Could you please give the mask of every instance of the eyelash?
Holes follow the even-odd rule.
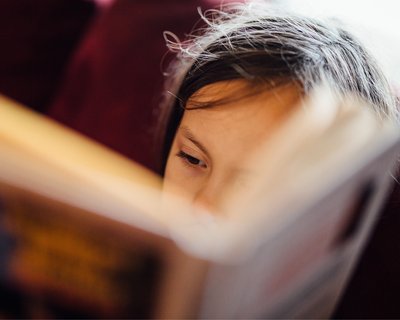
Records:
[[[207,168],[207,167],[206,163],[199,159],[195,157],[194,157],[187,153],[181,150],[175,155],[184,160],[186,164],[187,164],[194,167]]]

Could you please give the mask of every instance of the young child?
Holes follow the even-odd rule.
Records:
[[[177,52],[177,58],[170,68],[166,99],[162,109],[164,152],[163,164],[166,190],[178,187],[183,196],[208,208],[215,208],[222,188],[233,183],[245,183],[248,178],[257,174],[254,168],[248,167],[244,160],[247,154],[256,148],[259,143],[273,131],[311,90],[326,81],[338,95],[352,93],[374,106],[377,117],[398,118],[396,103],[387,81],[372,57],[350,33],[332,21],[322,21],[290,13],[273,11],[269,6],[262,4],[242,4],[226,8],[222,11],[207,11],[202,17],[209,26],[190,36],[187,41],[181,42],[170,33],[166,33],[167,42],[171,50]]]

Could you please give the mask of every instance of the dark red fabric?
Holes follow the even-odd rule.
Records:
[[[95,11],[95,6],[91,1],[77,0],[0,0],[0,40],[1,44],[0,57],[0,92],[24,104],[41,112],[46,112],[48,106],[59,83],[68,60],[79,41]]]
[[[200,19],[196,9],[198,6],[207,7],[208,3],[200,1],[176,0],[172,1],[158,0],[135,1],[129,0],[117,0],[111,8],[101,16],[92,27],[84,42],[74,58],[64,83],[49,114],[54,118],[107,145],[157,172],[158,159],[154,152],[154,136],[157,118],[156,113],[163,82],[161,63],[163,56],[167,51],[163,37],[163,31],[168,30],[182,36],[190,31],[194,23]]]

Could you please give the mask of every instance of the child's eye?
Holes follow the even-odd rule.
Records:
[[[207,166],[205,162],[185,152],[181,150],[177,153],[177,156],[183,159],[184,161],[193,166],[198,166],[203,168],[207,168]]]

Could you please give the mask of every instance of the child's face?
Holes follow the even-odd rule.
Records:
[[[242,80],[234,80],[215,83],[202,88],[189,99],[186,110],[176,133],[167,161],[165,174],[164,189],[169,192],[178,193],[187,199],[212,210],[218,208],[218,200],[224,191],[224,187],[234,184],[244,188],[257,173],[257,168],[251,167],[246,161],[248,154],[257,147],[280,122],[297,103],[300,97],[299,89],[293,84],[289,84],[269,90],[262,91],[258,94],[246,96],[246,90],[250,90],[247,83]],[[190,110],[193,105],[193,100],[199,102],[216,101],[227,97],[232,100],[226,103],[209,108]]]

